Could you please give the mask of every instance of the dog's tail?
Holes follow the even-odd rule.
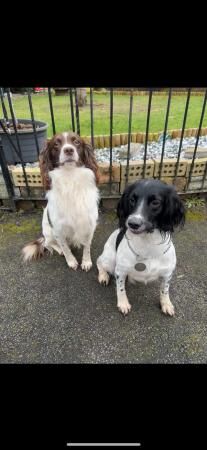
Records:
[[[42,256],[46,250],[45,245],[44,247],[45,239],[44,237],[40,237],[40,238],[27,244],[22,250],[23,261],[25,262],[38,259]]]

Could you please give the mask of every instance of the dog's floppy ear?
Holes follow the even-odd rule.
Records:
[[[168,186],[168,190],[166,192],[165,200],[163,209],[163,213],[161,219],[160,228],[164,231],[168,231],[172,232],[174,231],[174,227],[180,226],[184,226],[185,220],[185,210],[184,205],[178,194],[173,186]]]
[[[42,176],[42,183],[45,190],[48,191],[51,187],[51,181],[49,175],[50,170],[52,170],[56,167],[56,163],[53,156],[52,151],[54,143],[55,136],[54,135],[52,139],[48,139],[46,140],[43,148],[40,153],[39,159],[41,178]]]
[[[130,186],[128,186],[125,190],[120,199],[117,205],[117,215],[119,219],[119,227],[121,228],[125,228],[125,223],[127,216],[128,218],[129,210],[129,194]]]
[[[117,214],[119,221],[119,227],[122,228],[124,223],[124,216],[125,218],[124,211],[124,193],[118,202],[117,207]]]
[[[40,153],[39,158],[40,171],[42,180],[43,186],[45,190],[49,190],[51,186],[51,182],[49,176],[49,171],[54,169],[51,152],[52,143],[53,139],[47,139],[45,142],[44,146]]]
[[[96,181],[97,185],[99,180],[98,165],[94,154],[94,150],[91,144],[83,139],[82,140],[82,147],[83,149],[81,157],[82,161],[85,166],[93,171],[95,176]]]

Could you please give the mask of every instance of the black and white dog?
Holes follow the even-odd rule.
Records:
[[[171,239],[171,235],[177,225],[184,225],[185,219],[185,213],[184,206],[177,193],[174,187],[157,180],[142,180],[129,185],[125,190],[118,204],[117,211],[119,222],[119,228],[112,233],[106,243],[102,254],[97,260],[97,265],[99,273],[98,279],[101,284],[107,285],[109,281],[109,274],[114,274],[116,279],[117,295],[117,305],[119,310],[125,315],[130,311],[131,307],[126,294],[125,287],[125,283],[127,276],[130,282],[137,281],[147,283],[161,278],[160,301],[162,312],[174,316],[174,307],[171,302],[169,296],[169,284],[174,270],[176,266],[176,255],[174,246]]]

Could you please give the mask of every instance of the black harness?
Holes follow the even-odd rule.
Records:
[[[116,241],[116,252],[117,250],[119,245],[123,238],[125,234],[126,230],[125,228],[124,228],[120,230],[117,236]]]

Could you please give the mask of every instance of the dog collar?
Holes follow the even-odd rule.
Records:
[[[141,262],[150,259],[148,258],[141,257],[141,255],[135,252],[133,248],[131,247],[130,242],[126,234],[126,232],[124,235],[127,241],[128,246],[132,252],[140,262],[137,262],[135,265],[135,269],[138,271],[143,271],[146,269],[146,265]],[[166,254],[169,249],[170,249],[171,245],[171,237],[170,240],[168,242],[169,245],[168,246],[163,253],[164,254]]]

